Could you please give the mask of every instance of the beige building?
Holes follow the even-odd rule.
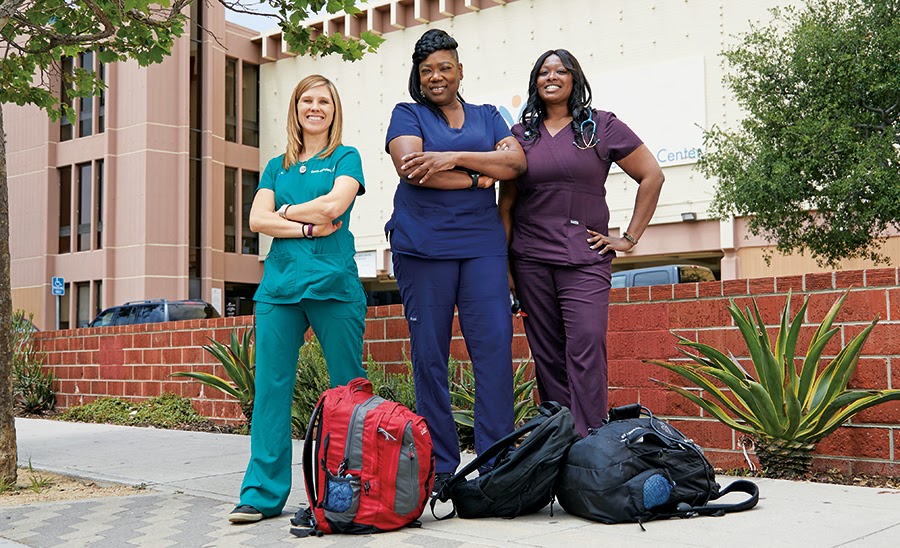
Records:
[[[52,276],[65,278],[66,296],[60,299],[60,326],[80,327],[104,307],[146,298],[202,298],[224,312],[228,302],[244,313],[261,274],[266,242],[249,231],[247,216],[260,167],[284,150],[287,102],[294,85],[307,74],[322,73],[336,82],[344,102],[344,141],[361,151],[368,190],[354,208],[351,228],[356,236],[360,272],[373,305],[392,301],[390,250],[382,229],[390,215],[397,178],[383,143],[393,104],[410,100],[406,90],[414,42],[427,28],[441,27],[457,38],[465,75],[461,92],[468,102],[496,104],[510,123],[518,119],[533,62],[545,49],[567,48],[578,57],[594,89],[594,107],[612,111],[636,130],[663,166],[667,178],[655,217],[636,250],[615,260],[616,269],[681,261],[710,266],[723,280],[822,271],[809,256],[774,257],[770,267],[762,260],[766,242],[748,236],[744,220],[713,221],[707,214],[715,183],[693,170],[697,155],[702,153],[701,127],[736,124],[742,114],[723,86],[720,52],[754,21],[767,21],[769,7],[797,2],[793,0],[716,1],[602,0],[369,0],[357,16],[327,16],[310,21],[316,32],[354,34],[370,29],[387,39],[378,52],[352,64],[333,56],[313,59],[287,54],[278,31],[258,33],[225,22],[221,7],[193,3],[220,41],[196,31],[178,41],[171,59],[145,69],[131,62],[103,67],[89,57],[67,61],[103,71],[110,90],[103,96],[76,102],[76,119],[51,122],[38,109],[5,106],[10,178],[13,305],[33,313],[40,328],[54,327],[57,306],[50,287]],[[622,172],[612,173],[607,183],[613,234],[627,226],[637,186]],[[890,257],[900,257],[900,238],[891,238],[883,251]],[[844,268],[866,268],[867,261],[847,261]]]
[[[204,299],[224,313],[228,303],[249,312],[248,302],[261,276],[257,235],[249,232],[247,215],[259,172],[259,48],[250,39],[257,33],[225,22],[223,10],[195,2],[192,17],[200,17],[222,42],[193,28],[177,41],[170,60],[143,69],[133,62],[102,66],[91,53],[62,61],[63,71],[79,66],[101,72],[109,88],[102,96],[74,101],[75,118],[51,122],[38,108],[4,105],[8,143],[13,305],[34,314],[37,326],[52,329],[56,323],[57,304],[50,287],[52,277],[65,279],[65,295],[59,299],[59,324],[61,328],[83,326],[105,307],[143,299]]]

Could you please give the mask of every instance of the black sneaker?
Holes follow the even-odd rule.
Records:
[[[231,523],[251,523],[260,521],[264,518],[263,514],[255,508],[249,505],[239,505],[229,514],[228,519]]]
[[[435,475],[434,482],[432,492],[432,496],[437,496],[440,492],[443,487],[446,483],[453,475],[452,473],[438,473]]]

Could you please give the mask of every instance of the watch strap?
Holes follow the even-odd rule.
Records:
[[[472,182],[470,189],[477,189],[478,187],[479,177],[480,179],[481,174],[477,172],[471,172],[470,175]]]

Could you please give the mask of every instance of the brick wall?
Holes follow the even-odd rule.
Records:
[[[849,288],[850,294],[836,322],[840,331],[826,350],[825,357],[834,357],[840,343],[846,343],[877,315],[881,319],[865,346],[850,387],[875,389],[900,388],[900,287],[897,268],[890,268],[781,277],[612,290],[608,341],[611,406],[639,402],[667,419],[704,446],[713,463],[727,468],[744,464],[739,435],[705,414],[691,402],[658,386],[652,378],[681,384],[680,378],[660,367],[643,363],[647,359],[678,359],[673,333],[732,351],[739,359],[746,359],[746,348],[726,309],[729,298],[744,306],[754,296],[768,325],[775,326],[789,289],[792,293],[792,310],[796,311],[806,296],[811,297],[798,352],[803,352],[811,334],[837,298]],[[39,333],[38,337],[59,380],[58,406],[63,409],[104,396],[118,396],[136,400],[170,392],[192,398],[199,412],[221,422],[237,422],[241,417],[239,406],[216,391],[204,388],[194,381],[168,378],[175,371],[210,371],[222,376],[225,372],[202,347],[210,336],[225,343],[234,327],[252,326],[252,316],[211,320]],[[817,449],[816,466],[850,472],[900,476],[900,402],[892,402],[860,413],[854,420],[824,440]],[[367,320],[365,353],[396,372],[405,368],[404,356],[409,354],[408,330],[399,305],[370,308]],[[515,318],[514,358],[521,361],[529,356],[520,318]],[[451,348],[452,355],[461,360],[469,359],[457,323]]]

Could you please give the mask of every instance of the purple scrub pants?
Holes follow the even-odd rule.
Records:
[[[451,410],[448,380],[448,363],[454,313],[454,308],[458,309],[459,324],[472,363],[475,381],[475,450],[480,453],[513,430],[512,322],[508,294],[506,256],[440,260],[395,253],[393,257],[394,272],[402,298],[409,327],[417,411],[428,422],[435,450],[435,473],[454,472],[460,463],[458,436]]]
[[[608,400],[607,334],[611,265],[608,261],[592,265],[566,266],[517,259],[512,263],[518,298],[527,317],[523,321],[535,364],[539,394],[542,401],[555,401],[570,408],[578,431],[584,436],[589,430],[598,428],[607,416]]]

